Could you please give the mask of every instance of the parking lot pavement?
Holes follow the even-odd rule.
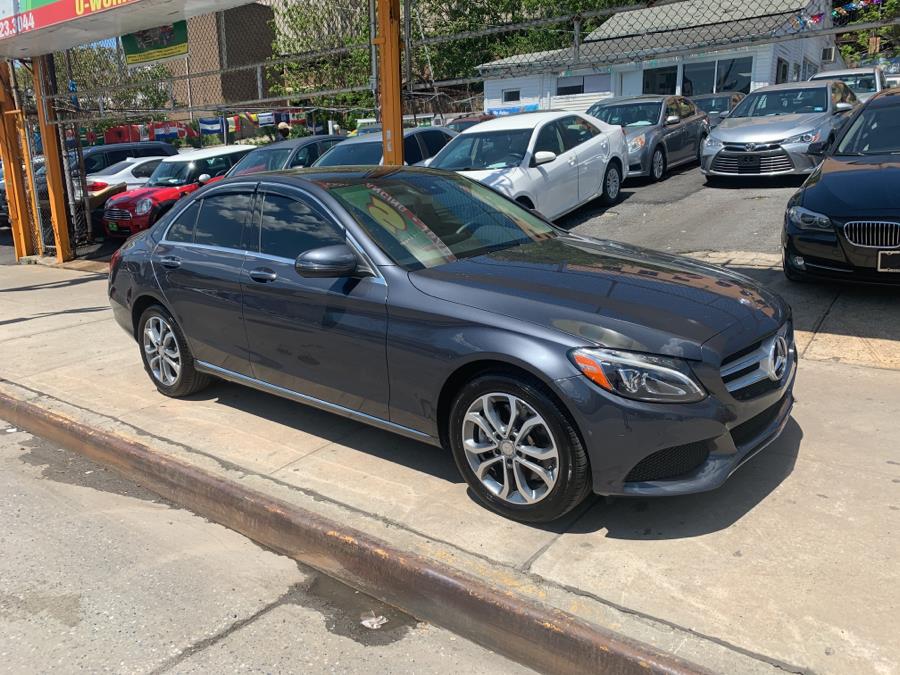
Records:
[[[0,634],[0,672],[19,674],[33,672],[207,673],[244,672],[319,673],[455,673],[463,663],[469,673],[523,673],[532,671],[437,628],[432,627],[281,556],[265,551],[236,533],[163,502],[147,490],[86,459],[0,421]],[[379,630],[363,627],[359,619],[369,612],[388,620]]]
[[[900,667],[893,614],[900,603],[900,542],[898,538],[900,461],[894,439],[900,435],[900,374],[897,370],[801,359],[794,418],[785,435],[714,493],[655,501],[591,502],[562,522],[542,528],[524,526],[493,515],[472,502],[447,453],[264,394],[221,383],[187,400],[161,398],[143,372],[135,344],[115,325],[106,306],[103,276],[29,265],[0,269],[0,392],[28,400],[74,420],[151,445],[154,450],[372,534],[400,548],[441,560],[468,573],[723,672],[767,672],[810,669],[822,673],[887,673]],[[881,319],[898,320],[888,295],[802,286],[794,308],[818,327],[804,352],[812,352],[817,340],[872,341],[873,323],[856,309],[836,323],[837,304],[884,303]],[[765,280],[782,283],[763,257],[731,251],[729,260]],[[817,319],[813,311],[830,293],[836,297]],[[832,324],[845,333],[823,333]]]

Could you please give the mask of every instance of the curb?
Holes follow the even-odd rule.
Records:
[[[570,614],[518,596],[514,591],[493,585],[443,563],[403,551],[355,529],[229,481],[181,461],[156,453],[149,446],[72,420],[27,401],[21,401],[0,393],[0,416],[12,424],[108,466],[182,507],[241,533],[256,542],[295,559],[421,619],[440,626],[542,672],[579,675],[583,673],[690,675],[710,672],[684,660],[582,620]]]

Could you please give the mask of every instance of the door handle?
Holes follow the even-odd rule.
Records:
[[[250,278],[255,281],[261,283],[267,283],[276,280],[277,274],[269,268],[257,268],[250,271],[249,274]]]
[[[160,259],[161,266],[171,269],[178,269],[181,265],[181,259],[175,256],[165,256]]]

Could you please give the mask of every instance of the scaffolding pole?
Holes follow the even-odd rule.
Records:
[[[19,129],[22,113],[16,106],[16,98],[13,91],[11,70],[13,66],[10,61],[0,63],[0,111],[2,115],[0,122],[0,154],[4,168],[9,221],[12,231],[16,259],[33,254],[33,248],[29,230],[29,207],[23,173],[19,167],[30,167],[30,159],[27,154],[27,148],[23,150]]]
[[[400,0],[378,0],[378,35],[374,42],[380,49],[379,65],[383,148],[383,165],[403,165],[403,137],[401,91],[400,31],[401,21]]]

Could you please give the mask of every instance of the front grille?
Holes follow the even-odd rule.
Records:
[[[871,248],[900,248],[900,223],[880,221],[852,221],[845,224],[843,228],[845,236],[850,243],[856,246]]]
[[[711,169],[716,172],[743,175],[763,174],[792,171],[794,167],[792,160],[787,153],[780,149],[760,153],[746,152],[731,152],[727,149],[715,156]],[[759,162],[748,165],[741,160],[747,157],[757,157]]]
[[[783,398],[767,409],[732,429],[731,433],[735,446],[739,448],[754,440],[774,422],[777,417],[783,403]]]
[[[673,479],[691,472],[704,463],[709,455],[709,443],[704,441],[663,449],[650,455],[635,465],[626,477],[625,482],[638,482]]]
[[[104,219],[112,221],[120,221],[131,220],[132,216],[130,212],[124,209],[117,209],[111,208],[104,211]]]
[[[773,335],[766,339],[754,343],[730,355],[724,359],[720,368],[720,374],[727,390],[737,400],[747,400],[765,394],[780,387],[791,368],[794,355],[794,338],[791,323],[786,323]],[[787,358],[780,378],[774,379],[770,376],[774,365],[771,361],[776,341],[779,337],[783,337],[787,344]]]

